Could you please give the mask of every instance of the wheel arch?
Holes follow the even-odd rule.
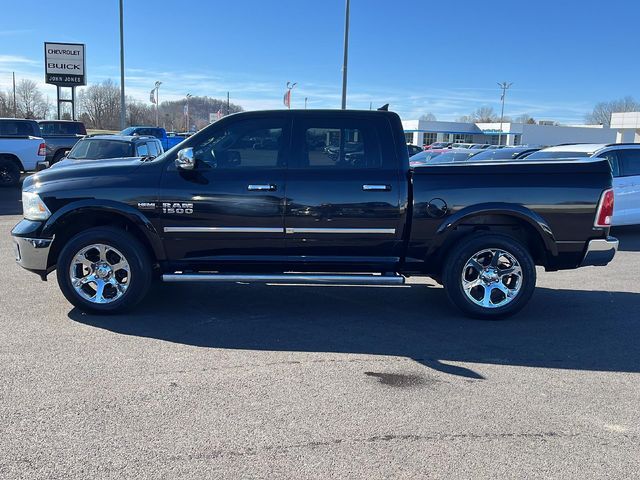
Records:
[[[167,259],[161,237],[149,219],[137,210],[128,205],[113,201],[102,201],[98,203],[91,201],[80,201],[67,205],[54,213],[43,226],[42,235],[49,238],[54,238],[48,261],[48,269],[56,264],[60,252],[68,240],[77,234],[89,228],[101,226],[117,226],[134,235],[149,251],[154,261],[161,261]]]
[[[0,160],[5,159],[13,162],[17,165],[20,170],[21,171],[25,171],[22,163],[19,158],[15,155],[10,153],[0,153]]]
[[[428,253],[428,257],[445,257],[439,252],[446,252],[456,243],[470,234],[481,231],[506,234],[520,240],[530,251],[537,263],[546,266],[551,263],[549,259],[558,255],[556,239],[549,225],[540,215],[521,205],[494,203],[485,203],[463,209],[453,214],[440,224],[436,232]]]

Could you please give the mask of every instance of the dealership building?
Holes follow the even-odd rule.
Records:
[[[487,144],[518,145],[555,145],[565,143],[616,143],[617,131],[613,128],[605,128],[600,125],[570,125],[566,126],[549,124],[506,123],[473,123],[415,120],[406,120],[402,122],[407,142],[415,145],[429,145],[435,142],[475,143]]]

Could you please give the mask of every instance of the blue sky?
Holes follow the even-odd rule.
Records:
[[[352,0],[349,69],[348,107],[367,108],[387,103],[407,120],[431,111],[441,120],[453,120],[485,104],[499,110],[500,95],[496,82],[505,80],[515,83],[508,94],[505,115],[530,114],[538,119],[552,119],[568,123],[581,121],[596,102],[632,95],[640,99],[640,63],[636,61],[640,1],[537,0],[507,2],[470,0]],[[282,96],[287,80],[299,82],[293,95],[293,107],[302,107],[307,96],[310,108],[337,108],[340,104],[344,0],[309,0],[157,1],[125,0],[126,92],[145,102],[156,79],[163,82],[159,100],[183,98],[186,93],[223,98],[229,89],[232,101],[248,109],[282,108]],[[14,0],[0,0],[0,89],[10,87],[11,73],[43,83],[43,41],[87,43],[88,82],[119,78],[118,0],[76,0],[27,2],[22,9]],[[42,87],[53,102],[56,87]]]

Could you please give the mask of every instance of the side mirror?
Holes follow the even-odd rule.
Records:
[[[175,164],[178,169],[189,170],[193,170],[195,167],[195,161],[192,147],[190,147],[179,150],[175,162]]]

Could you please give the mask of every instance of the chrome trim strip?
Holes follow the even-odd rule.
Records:
[[[285,233],[289,234],[308,233],[337,234],[395,234],[397,229],[373,228],[289,228],[251,227],[185,227],[169,226],[164,228],[164,233]]]
[[[284,228],[255,227],[184,227],[168,226],[170,227],[164,227],[164,233],[284,233]]]
[[[381,185],[375,184],[364,184],[362,187],[363,191],[388,191],[392,190],[390,185],[379,184]]]
[[[401,285],[405,283],[405,278],[400,275],[358,275],[352,274],[342,275],[336,274],[332,275],[328,274],[216,274],[194,273],[184,274],[177,273],[173,274],[163,274],[162,279],[165,282],[236,282],[259,283],[316,284],[334,284],[357,285],[375,284],[376,285]]]
[[[395,234],[396,230],[395,229],[377,228],[286,228],[286,234],[308,233],[339,234]]]

